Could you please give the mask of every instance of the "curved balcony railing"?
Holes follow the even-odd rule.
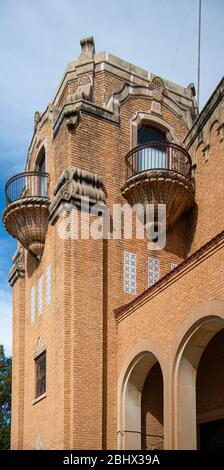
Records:
[[[162,170],[173,171],[180,174],[188,179],[191,179],[191,175],[192,165],[191,158],[186,150],[179,145],[169,142],[160,142],[151,142],[137,146],[130,151],[125,157],[127,172],[127,179],[137,174],[147,170]]]
[[[44,173],[32,171],[28,171],[16,175],[9,179],[7,183],[5,188],[6,198],[6,206],[18,200],[28,198],[35,197],[48,198],[48,191],[49,175],[48,173]]]

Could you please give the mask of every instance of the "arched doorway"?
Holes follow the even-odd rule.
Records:
[[[147,376],[142,390],[141,409],[141,429],[142,433],[141,440],[141,448],[145,450],[159,449],[163,449],[164,442],[163,437],[163,426],[164,422],[163,413],[163,380],[162,371],[158,360],[153,367],[152,367]]]
[[[126,373],[123,381],[121,402],[122,412],[121,426],[118,432],[119,436],[120,448],[127,449],[163,448],[163,378],[160,365],[156,357],[153,353],[145,351],[139,354],[131,363]]]
[[[207,393],[205,388],[202,393],[202,383],[206,381],[205,374],[205,362],[209,360],[214,362],[215,357],[212,358],[211,346],[208,344],[212,341],[218,341],[215,338],[224,327],[224,319],[214,316],[209,316],[202,319],[192,326],[184,338],[179,349],[176,359],[174,380],[175,392],[174,396],[175,422],[175,430],[176,442],[175,447],[178,449],[197,449],[200,444],[200,437],[198,433],[198,424],[200,428],[200,414],[204,399],[202,395]],[[217,396],[218,377],[210,385],[212,390],[213,404],[213,413],[216,406],[213,398]],[[222,346],[222,356],[224,353],[224,346]],[[204,412],[208,413],[208,405]]]
[[[197,447],[202,450],[207,449],[224,449],[224,329],[222,329],[210,340],[202,355],[198,368],[196,380],[196,401],[197,423]]]

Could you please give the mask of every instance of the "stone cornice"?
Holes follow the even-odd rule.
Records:
[[[8,280],[11,286],[13,287],[13,286],[19,277],[25,277],[24,251],[24,247],[20,247],[16,252],[12,258],[13,264],[9,272],[8,276]]]
[[[59,179],[54,190],[54,197],[49,207],[49,219],[52,225],[57,221],[60,216],[61,212],[68,204],[72,204],[80,209],[83,198],[88,201],[90,207],[96,204],[105,205],[105,194],[103,188],[103,181],[102,177],[91,172],[75,167],[65,169],[59,178]]]
[[[127,304],[115,309],[114,311],[114,315],[117,322],[121,321],[126,317],[130,315],[151,299],[159,294],[186,274],[198,265],[204,261],[218,251],[224,246],[224,230],[223,230],[208,242],[195,252],[191,256],[181,263],[174,269],[161,278],[159,281],[149,288],[144,291],[132,301]]]
[[[83,112],[94,115],[99,118],[108,120],[117,124],[119,123],[119,115],[99,106],[96,105],[91,102],[84,100],[78,100],[72,103],[66,103],[61,110],[55,123],[53,129],[53,138],[56,135],[65,117],[69,117],[73,115],[77,115],[77,113]]]
[[[144,69],[128,62],[107,52],[95,53],[93,59],[95,69],[95,73],[106,72],[110,73],[119,78],[125,81],[129,81],[130,83],[141,84],[147,84],[155,75]],[[84,63],[80,64],[80,59],[72,61],[68,64],[55,94],[53,104],[57,105],[58,101],[59,101],[65,87],[69,82],[77,77],[77,69],[84,66]],[[181,86],[167,80],[164,80],[165,86],[173,93],[181,97],[183,97],[192,100],[190,88]]]
[[[190,116],[191,110],[185,107],[178,102],[175,102],[173,99],[165,89],[164,85],[154,89],[150,88],[150,84],[154,81],[160,78],[155,76],[148,86],[132,85],[125,83],[124,84],[119,92],[113,93],[106,106],[107,107],[102,107],[84,99],[75,100],[74,102],[69,102],[65,103],[58,115],[54,123],[53,130],[53,137],[56,135],[64,119],[64,118],[72,116],[82,112],[90,114],[102,119],[105,119],[114,123],[119,124],[120,120],[120,105],[131,96],[145,96],[155,100],[161,102],[178,117],[183,119],[188,127],[192,124],[192,120]]]
[[[195,121],[191,129],[187,135],[184,140],[185,147],[188,149],[190,148],[192,144],[201,132],[206,123],[209,119],[216,109],[219,103],[223,100],[224,92],[224,78],[222,78],[218,85],[211,96],[206,104]]]

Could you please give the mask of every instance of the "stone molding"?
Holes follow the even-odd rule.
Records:
[[[88,198],[90,207],[95,204],[102,204],[102,208],[105,204],[105,194],[103,188],[103,178],[100,176],[89,171],[75,167],[71,167],[64,170],[59,179],[54,190],[54,197],[49,207],[49,219],[52,225],[56,222],[60,215],[61,210],[66,206],[64,205],[70,203],[79,208],[81,207],[81,202],[82,198]]]
[[[119,113],[113,112],[109,110],[96,105],[88,101],[83,100],[78,100],[72,103],[66,103],[61,110],[54,124],[53,131],[53,138],[56,135],[65,117],[69,120],[67,123],[75,116],[77,116],[77,113],[81,113],[84,112],[97,117],[103,119],[119,124]]]
[[[15,283],[19,277],[25,277],[25,263],[24,248],[20,246],[16,251],[12,258],[13,265],[12,266],[9,272],[8,276],[8,280],[12,288]]]
[[[37,357],[45,351],[46,351],[46,347],[42,336],[39,336],[37,340],[36,348],[34,356],[35,359]]]
[[[156,81],[152,80],[148,86],[130,85],[125,83],[120,91],[113,94],[110,98],[105,107],[98,106],[89,101],[90,97],[90,91],[83,88],[90,85],[84,85],[79,87],[74,94],[69,95],[69,101],[65,103],[54,122],[53,131],[53,137],[56,135],[65,117],[69,118],[78,112],[85,112],[118,124],[120,121],[120,105],[131,96],[145,96],[151,98],[154,103],[162,103],[166,108],[170,110],[178,117],[183,119],[188,127],[193,123],[190,116],[190,111],[185,109],[185,108],[171,98],[166,91],[161,79],[161,84],[159,81],[159,77],[155,77]],[[156,89],[155,83],[158,85]]]
[[[174,143],[179,144],[181,143],[180,140],[177,135],[176,132],[175,128],[162,119],[162,117],[156,116],[150,112],[136,112],[131,121],[131,143],[130,150],[138,145],[138,129],[142,124],[144,122],[150,125],[150,124],[162,129],[166,134],[167,140]]]

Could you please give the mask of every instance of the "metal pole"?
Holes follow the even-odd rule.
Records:
[[[199,109],[200,99],[200,69],[201,51],[201,0],[199,0],[199,9],[198,26],[198,70],[197,91],[198,107]]]

